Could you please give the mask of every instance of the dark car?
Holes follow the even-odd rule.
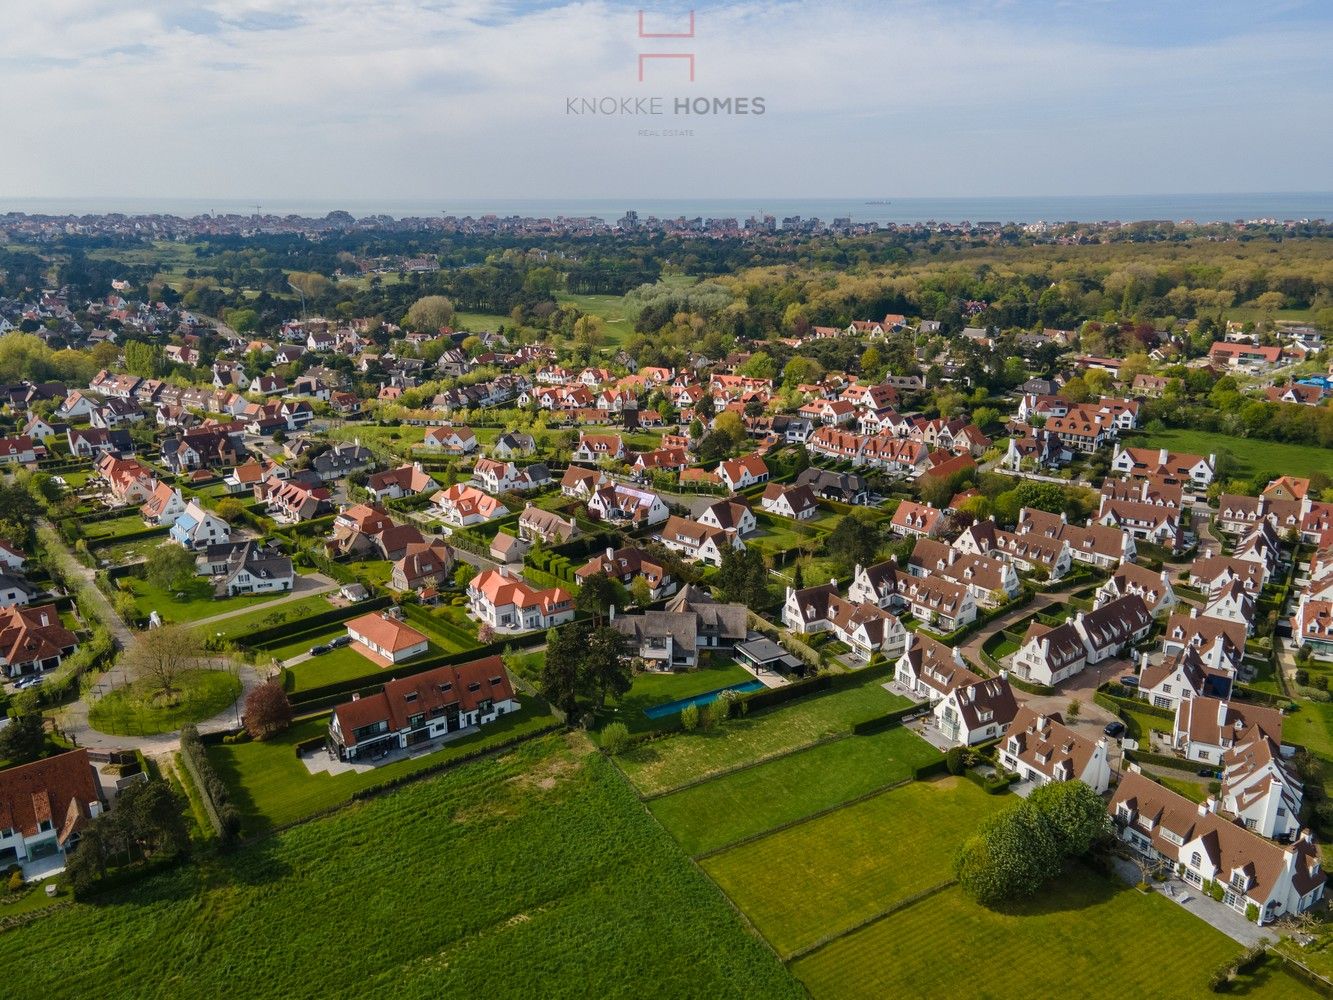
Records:
[[[316,656],[329,652],[331,647],[329,645],[321,644],[310,648],[309,653],[310,656]]]
[[[1105,726],[1104,733],[1109,736],[1118,738],[1126,732],[1126,725],[1121,721],[1113,721]]]
[[[1210,768],[1201,768],[1196,771],[1196,775],[1200,777],[1211,778],[1219,777],[1220,776],[1217,772]]]
[[[1123,687],[1130,688],[1137,688],[1139,685],[1139,680],[1136,676],[1130,675],[1119,678],[1119,682]]]
[[[341,648],[348,645],[351,641],[351,637],[347,635],[343,635],[335,638],[330,641],[328,645],[330,649]]]

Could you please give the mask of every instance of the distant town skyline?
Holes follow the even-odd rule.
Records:
[[[845,197],[1036,196],[1330,190],[1332,78],[1326,67],[1333,34],[1333,8],[1304,0],[1142,2],[958,0],[804,3],[753,0],[733,3],[644,5],[647,34],[678,33],[694,8],[695,32],[689,40],[640,38],[637,3],[365,0],[217,0],[201,3],[20,0],[0,8],[0,30],[9,41],[0,63],[11,98],[0,113],[12,142],[0,165],[0,198],[277,198],[314,200],[567,198],[638,199]],[[690,54],[691,83],[683,63],[641,56]]]

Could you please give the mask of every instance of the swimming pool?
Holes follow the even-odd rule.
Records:
[[[766,686],[757,679],[739,684],[717,689],[688,698],[673,701],[644,709],[644,714],[651,719],[656,719],[678,713],[689,705],[703,705],[716,701],[724,691],[735,691],[739,693],[745,693],[762,689]]]

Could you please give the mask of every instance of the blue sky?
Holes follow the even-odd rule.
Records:
[[[638,39],[637,2],[422,0],[9,0],[0,7],[0,78],[7,153],[0,160],[0,198],[73,196],[383,198],[850,196],[1008,195],[1321,190],[1333,189],[1333,5],[1295,0],[921,0],[648,4],[648,27],[668,30],[696,9],[694,40]],[[582,97],[764,98],[763,116],[570,116],[565,99]],[[693,53],[697,78],[690,84],[682,61],[649,62],[639,83],[638,56],[654,52]],[[690,129],[690,136],[639,134]]]

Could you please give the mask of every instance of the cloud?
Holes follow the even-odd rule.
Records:
[[[1324,188],[1333,142],[1318,121],[1333,101],[1326,65],[1333,18],[1307,3],[1180,0],[1177,4],[1064,0],[1021,4],[995,0],[802,3],[760,0],[698,6],[697,37],[689,41],[637,39],[637,5],[596,0],[525,2],[370,0],[227,0],[125,4],[108,0],[14,0],[0,7],[0,84],[24,97],[0,108],[5,135],[22,138],[0,162],[0,197],[54,195],[387,197],[612,196],[1056,193]],[[769,111],[761,118],[643,121],[569,117],[564,97],[664,95],[764,96]],[[645,85],[637,81],[637,55],[648,47],[695,53],[697,78],[691,87],[678,64],[654,64]],[[642,125],[692,127],[696,135],[674,141],[637,135]],[[1243,152],[1300,142],[1303,156],[1262,158]],[[688,5],[656,6],[651,17],[665,24]]]

